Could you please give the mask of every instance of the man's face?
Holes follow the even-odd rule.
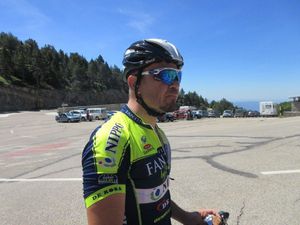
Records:
[[[178,96],[179,90],[179,82],[175,81],[170,85],[165,84],[161,81],[157,80],[151,75],[147,75],[142,77],[141,83],[139,88],[139,92],[146,103],[150,107],[160,112],[170,112],[176,110],[176,101]],[[144,71],[148,71],[153,69],[162,68],[172,68],[177,69],[176,64],[171,63],[160,62],[162,63],[156,63],[152,64],[144,69]]]

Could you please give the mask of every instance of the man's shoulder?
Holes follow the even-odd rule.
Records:
[[[105,139],[109,138],[110,135],[113,134],[119,137],[122,135],[123,136],[127,136],[129,131],[129,120],[127,119],[125,114],[121,112],[117,112],[108,120],[96,129],[93,136],[95,136],[92,138],[95,138],[99,139],[100,138]]]
[[[108,158],[112,159],[117,160],[117,158],[121,157],[123,150],[125,150],[129,142],[130,138],[129,130],[128,128],[128,124],[121,112],[117,113],[107,121],[96,131],[92,137],[92,142],[93,150],[99,154],[98,157],[104,157],[103,160]]]

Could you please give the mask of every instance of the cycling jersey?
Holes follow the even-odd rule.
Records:
[[[171,225],[171,202],[169,190],[170,157],[170,145],[164,133],[157,127],[153,127],[145,123],[126,106],[121,111],[116,113],[105,123],[94,131],[83,151],[82,157],[83,177],[83,184],[85,204],[87,208],[111,195],[118,193],[124,193],[126,197],[125,206],[124,224],[131,225]]]

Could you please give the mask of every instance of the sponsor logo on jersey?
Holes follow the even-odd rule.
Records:
[[[146,136],[142,136],[141,139],[142,143],[145,144],[147,140]]]
[[[148,176],[152,175],[163,170],[166,165],[167,167],[167,163],[165,159],[162,155],[158,155],[158,157],[157,157],[151,161],[145,164],[146,166],[146,168],[148,172]]]
[[[160,199],[168,190],[169,184],[169,179],[165,179],[167,180],[161,185],[153,189],[151,194],[150,197],[151,199],[155,201],[156,200]]]
[[[152,188],[150,188],[144,189],[146,188],[141,189],[137,188],[135,189],[138,203],[141,204],[158,203],[158,201],[166,196],[166,197],[169,195],[167,195],[169,187],[169,179],[167,176],[167,178],[164,182],[157,186]]]
[[[98,176],[98,184],[116,184],[118,183],[118,179],[117,175],[109,174],[102,174]]]
[[[150,144],[145,144],[143,148],[144,149],[144,153],[146,153],[154,149],[152,145]]]
[[[124,188],[122,186],[116,185],[111,185],[107,187],[106,187],[102,189],[101,189],[95,193],[92,197],[93,202],[94,201],[100,198],[100,199],[104,197],[108,196],[113,193],[122,193],[124,192]]]
[[[114,167],[116,165],[115,160],[114,158],[109,157],[105,157],[98,161],[98,163],[100,166],[109,167]]]
[[[112,128],[109,134],[109,136],[106,145],[105,150],[114,153],[112,154],[116,154],[116,148],[118,145],[121,135],[123,127],[121,124],[117,123],[112,127]]]
[[[156,207],[157,212],[158,211],[162,211],[168,207],[170,203],[170,199],[162,199],[164,200],[160,201]]]
[[[146,136],[142,136],[141,139],[141,140],[143,147],[143,151],[145,154],[150,151],[154,149],[152,145],[148,143],[147,144],[147,140]]]

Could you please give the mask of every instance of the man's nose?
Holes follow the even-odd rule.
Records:
[[[179,87],[180,85],[178,80],[175,80],[171,85],[170,83],[169,88],[178,89],[179,91]]]

